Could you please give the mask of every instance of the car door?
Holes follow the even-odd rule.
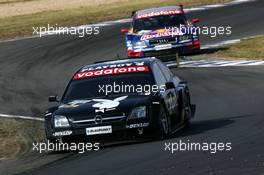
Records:
[[[176,84],[174,82],[174,75],[166,65],[165,65],[160,61],[159,60],[159,65],[167,80],[167,82],[170,82],[174,84],[175,88],[171,89],[170,90],[171,93],[170,94],[171,97],[170,98],[171,107],[173,112],[172,112],[173,114],[176,113],[178,108],[177,109],[178,95],[176,87]]]
[[[164,100],[165,106],[170,116],[172,116],[175,112],[176,114],[177,104],[177,98],[176,89],[174,88],[169,88],[171,89],[163,88],[166,89],[162,92],[161,93],[162,97]],[[154,63],[153,68],[154,75],[156,82],[159,87],[164,87],[167,85],[165,84],[171,81],[172,79],[171,75],[167,74],[167,72],[163,72],[159,64],[158,63]]]

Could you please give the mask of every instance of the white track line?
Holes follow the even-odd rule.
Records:
[[[226,45],[229,44],[235,44],[241,42],[241,39],[233,39],[235,40],[230,40],[219,42],[215,44],[210,44],[202,46],[201,49],[216,48],[220,46]],[[242,39],[247,39],[248,37],[244,38]]]
[[[180,63],[180,67],[224,67],[241,66],[253,66],[264,65],[264,61],[262,60],[200,60],[196,61],[181,61]],[[175,62],[170,61],[170,62],[165,63],[168,67],[172,67],[177,66],[177,63]]]
[[[0,114],[0,119],[1,117],[4,118],[9,118],[18,119],[33,120],[40,121],[44,121],[44,119],[42,118],[34,117],[24,116],[18,115],[14,115]]]
[[[223,41],[213,44],[210,44],[202,46],[201,49],[217,48],[221,46],[232,44],[235,44],[241,42],[243,40],[249,39],[253,39],[255,38],[264,36],[264,35],[256,35],[254,36],[246,37],[239,39],[235,39]]]

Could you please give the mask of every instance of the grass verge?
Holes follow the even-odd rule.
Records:
[[[232,0],[175,0],[145,0],[137,1],[133,0],[129,0],[125,2],[115,3],[107,4],[109,5],[83,6],[78,8],[53,11],[53,10],[41,12],[36,13],[27,15],[22,15],[10,17],[0,18],[0,39],[13,38],[19,36],[27,36],[31,35],[33,31],[32,26],[38,27],[45,26],[48,24],[55,26],[56,24],[60,26],[73,26],[98,22],[108,20],[112,20],[117,19],[126,18],[130,17],[131,12],[135,10],[139,9],[169,5],[173,5],[178,3],[182,3],[186,7],[191,7],[208,4],[221,3],[227,2]]]
[[[15,119],[10,119],[0,118],[0,160],[4,160],[6,159],[15,157],[18,153],[22,153],[26,151],[31,148],[32,144],[32,142],[38,142],[42,140],[43,140],[44,136],[43,126],[43,122],[27,120]]]
[[[211,57],[221,58],[234,59],[244,59],[253,60],[257,59],[264,60],[264,36],[260,36],[256,37],[247,39],[243,39],[241,42],[234,44],[227,45],[215,53],[211,54],[208,55]]]

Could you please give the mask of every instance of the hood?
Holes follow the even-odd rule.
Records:
[[[125,96],[111,97],[102,99],[100,98],[85,100],[75,100],[70,102],[66,104],[61,104],[55,114],[58,115],[64,115],[74,120],[80,120],[85,119],[94,118],[95,115],[110,116],[114,116],[118,115],[119,116],[124,114],[128,114],[133,108],[137,106],[146,105],[151,103],[151,96],[137,95],[128,95],[130,96]]]

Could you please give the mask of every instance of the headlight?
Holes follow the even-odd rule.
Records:
[[[137,41],[139,42],[135,42],[133,43],[134,47],[146,47],[146,43],[143,41]]]
[[[129,119],[133,119],[142,118],[146,117],[146,106],[139,106],[141,107],[137,107],[132,110],[129,116]]]
[[[70,125],[69,126],[69,122],[67,118],[67,117],[59,115],[55,115],[54,118],[54,126],[57,127],[69,127]]]

